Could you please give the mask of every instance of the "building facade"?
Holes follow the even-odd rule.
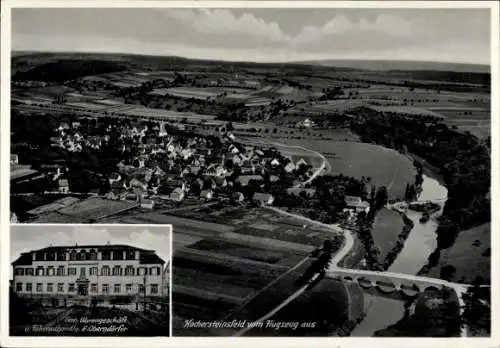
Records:
[[[169,295],[164,293],[164,268],[165,262],[153,251],[126,245],[108,245],[60,246],[53,246],[24,253],[13,263],[13,289],[20,297],[59,297],[102,298],[143,296],[160,297]]]

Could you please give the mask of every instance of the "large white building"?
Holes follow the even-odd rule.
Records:
[[[126,245],[107,245],[51,246],[41,249],[22,253],[18,259],[12,263],[13,269],[13,290],[21,297],[53,297],[69,298],[73,297],[86,298],[110,298],[122,296],[150,296],[154,297],[167,296],[165,289],[164,267],[165,263],[153,250],[148,250]]]

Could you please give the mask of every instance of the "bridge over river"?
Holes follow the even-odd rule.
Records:
[[[383,272],[364,270],[360,270],[337,268],[330,268],[327,272],[327,277],[344,281],[349,281],[358,283],[362,288],[370,288],[375,287],[382,292],[387,293],[400,292],[407,296],[415,296],[422,292],[432,290],[438,291],[445,287],[449,288],[457,292],[460,302],[462,293],[466,292],[471,285],[449,282],[445,280],[399,273]]]

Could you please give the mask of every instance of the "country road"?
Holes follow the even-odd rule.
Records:
[[[255,323],[263,322],[263,321],[267,320],[273,316],[283,308],[291,302],[298,297],[306,290],[309,285],[311,281],[310,281],[298,290],[291,295],[280,304],[271,311],[265,315],[254,322]],[[254,326],[250,324],[244,329],[236,333],[234,336],[241,336],[245,334],[247,332],[254,328]]]
[[[318,152],[298,145],[289,145],[282,143],[270,141],[266,140],[267,141],[259,141],[254,139],[248,140],[249,139],[241,140],[240,141],[253,143],[273,145],[282,147],[293,148],[297,148],[305,151],[310,152],[321,158],[322,162],[320,166],[315,171],[307,180],[301,183],[295,185],[294,188],[302,187],[311,182],[319,175],[321,174],[321,172],[329,167],[329,164],[325,156]]]

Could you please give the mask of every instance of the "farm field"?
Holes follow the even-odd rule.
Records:
[[[329,279],[325,279],[311,289],[305,291],[298,297],[268,320],[264,324],[262,328],[256,328],[247,332],[244,336],[326,336],[331,334],[336,331],[334,328],[339,327],[349,319],[350,313],[350,306],[348,290],[341,281]],[[277,329],[270,326],[271,321],[280,322],[296,322],[301,324],[296,328],[283,328]],[[356,301],[363,300],[362,293],[360,299],[356,297]]]
[[[49,222],[53,220],[55,222],[59,221],[63,222],[65,220],[79,222],[88,222],[102,218],[108,215],[116,214],[124,210],[134,209],[137,205],[137,202],[119,201],[111,200],[95,197],[91,197],[84,200],[80,200],[72,204],[65,206],[61,209],[53,211],[49,213],[40,215],[35,217],[31,222],[38,223]]]
[[[444,116],[437,112],[433,112],[430,108],[427,109],[422,107],[408,106],[383,106],[369,105],[370,108],[380,112],[391,112],[412,115],[433,116],[435,117],[444,118]]]
[[[328,161],[331,169],[329,174],[342,174],[359,178],[363,176],[371,178],[370,184],[378,186],[386,186],[389,192],[392,197],[399,197],[404,195],[404,191],[407,183],[414,181],[415,170],[411,161],[404,156],[393,150],[377,145],[355,142],[330,142],[318,140],[304,140],[308,143],[303,145],[324,154]]]
[[[84,102],[69,102],[71,103],[66,103],[65,105],[73,107],[91,110],[103,110],[107,107],[105,105],[101,105],[96,103]]]
[[[243,242],[239,243],[229,241],[222,238],[209,238],[200,240],[190,245],[189,248],[203,251],[204,250],[210,250],[223,253],[230,256],[239,257],[251,260],[277,265],[293,266],[300,260],[291,253],[287,255],[279,250],[270,250],[263,247],[259,248],[254,245],[252,246],[247,245]]]
[[[183,217],[175,217],[170,221],[174,226],[173,244],[174,248],[173,271],[173,310],[175,314],[174,327],[176,334],[183,335],[213,334],[213,330],[187,329],[182,327],[182,318],[198,320],[219,320],[229,315],[232,309],[244,310],[246,302],[253,298],[274,281],[284,275],[287,280],[287,287],[294,286],[295,279],[303,272],[309,254],[315,247],[320,245],[331,232],[318,229],[304,229],[303,224],[279,215],[269,210],[262,208],[249,209],[243,207],[237,208],[205,207],[194,211],[178,211]],[[271,296],[266,289],[266,304],[271,305],[270,299],[280,300],[289,293],[282,290]],[[210,221],[225,221],[225,225],[207,221],[205,216],[211,216]],[[203,221],[185,217],[192,214]],[[220,209],[222,213],[217,216],[211,215]],[[261,312],[271,308],[259,306]],[[299,274],[297,270],[291,272],[296,267],[302,270]],[[231,216],[231,221],[225,218]],[[207,288],[209,293],[204,293]]]
[[[349,99],[342,99],[338,100],[332,100],[327,103],[307,104],[300,104],[286,111],[291,114],[311,113],[316,114],[326,113],[328,112],[337,113],[346,112],[354,108],[361,106],[365,104],[365,102],[361,100]]]
[[[380,252],[379,261],[383,262],[388,252],[392,249],[396,242],[399,234],[402,230],[404,225],[403,221],[399,213],[383,207],[377,214],[373,226],[372,235],[376,246],[379,248]]]
[[[133,108],[120,111],[116,111],[126,115],[146,117],[153,117],[157,118],[160,117],[166,120],[182,120],[184,117],[188,120],[198,120],[196,121],[205,120],[213,120],[217,117],[213,115],[196,114],[188,113],[176,112],[168,110],[164,110],[137,106],[133,106]]]
[[[461,120],[456,120],[448,122],[450,125],[455,126],[460,130],[464,132],[468,131],[472,134],[479,138],[485,138],[491,135],[491,126],[489,121],[483,121]]]
[[[293,293],[301,288],[301,285],[296,284],[296,281],[305,270],[310,267],[313,258],[305,258],[303,261],[270,283],[263,289],[246,298],[244,302],[223,317],[225,321],[240,320],[244,320],[251,322],[260,318],[278,305]],[[227,330],[223,334],[233,335],[240,330],[233,329]]]
[[[158,212],[152,212],[149,210],[144,210],[131,214],[127,214],[120,216],[113,217],[107,220],[107,222],[120,223],[127,224],[125,223],[138,224],[171,224],[175,226],[179,229],[184,228],[194,232],[200,233],[204,231],[209,232],[215,232],[220,233],[226,231],[231,231],[234,229],[230,226],[225,224],[209,223],[211,222],[185,218],[183,216],[190,217],[192,211],[197,211],[196,209],[177,212],[175,212],[176,215],[169,214]]]
[[[205,100],[211,98],[215,98],[221,96],[224,92],[213,88],[188,87],[175,87],[173,88],[161,88],[153,90],[150,94],[155,95],[165,96],[166,95],[170,95],[183,98],[192,98]]]
[[[455,267],[456,271],[451,281],[459,282],[472,283],[476,276],[482,277],[486,283],[490,283],[490,262],[491,224],[487,223],[482,225],[460,232],[454,244],[449,248],[442,251],[438,265],[430,269],[429,276],[439,278],[441,269],[444,265],[451,265]]]

